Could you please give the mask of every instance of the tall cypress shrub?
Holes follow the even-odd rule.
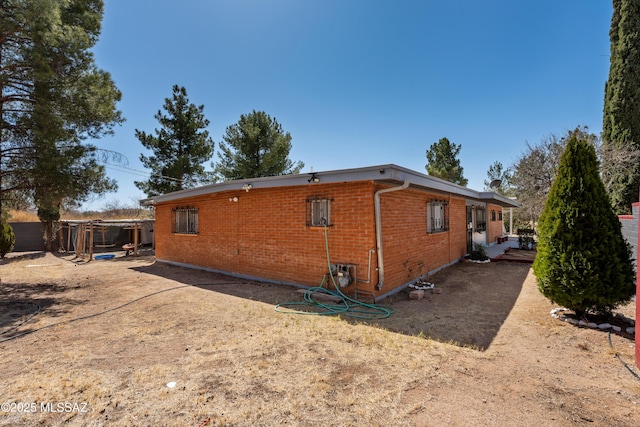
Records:
[[[598,174],[599,165],[593,145],[573,134],[562,155],[558,171],[539,221],[539,236],[538,251],[533,267],[541,293],[553,302],[575,311],[579,315],[590,313],[607,314],[620,304],[628,302],[635,292],[634,276],[630,249],[623,237],[619,220],[613,211],[604,186]]]
[[[640,147],[640,71],[640,7],[640,0],[613,0],[613,12],[609,34],[610,38],[610,67],[608,80],[605,86],[602,139],[604,144],[616,145],[621,143],[630,142],[636,147]],[[611,201],[617,214],[630,213],[632,204],[638,200],[638,191],[640,184],[640,166],[633,168],[617,170],[610,191]]]

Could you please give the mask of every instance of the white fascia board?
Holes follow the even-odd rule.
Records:
[[[434,177],[392,164],[381,165],[359,168],[328,171],[308,172],[298,174],[236,180],[211,184],[195,188],[183,190],[155,197],[142,200],[141,205],[151,205],[205,195],[228,191],[243,191],[248,185],[252,186],[250,190],[279,187],[306,186],[312,187],[321,184],[345,182],[370,181],[385,182],[403,182],[407,180],[414,186],[478,200],[494,200],[489,195],[499,196],[494,193],[483,193]],[[516,207],[520,205],[499,195],[500,205]],[[312,177],[318,178],[318,183],[313,182]]]
[[[153,205],[160,203],[227,191],[235,191],[244,190],[244,186],[251,185],[251,190],[255,189],[279,187],[310,186],[329,183],[384,179],[393,180],[399,179],[398,174],[394,172],[395,165],[385,165],[362,168],[330,171],[309,172],[297,174],[227,181],[179,191],[142,200],[141,205]],[[316,177],[320,180],[317,184],[312,181],[312,177]]]

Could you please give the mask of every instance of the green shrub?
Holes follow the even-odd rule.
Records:
[[[11,226],[5,221],[0,221],[0,258],[4,258],[6,254],[11,252],[13,250],[15,242],[15,235]]]
[[[487,256],[486,248],[484,245],[475,243],[473,245],[473,249],[468,257],[472,260],[477,261],[484,261],[489,259],[488,254]]]
[[[598,172],[598,162],[593,145],[572,135],[561,158],[557,174],[538,224],[538,235],[537,254],[533,267],[540,291],[551,301],[572,310],[581,315],[589,312],[603,314],[609,313],[618,305],[628,302],[635,292],[635,282],[630,250],[621,233],[621,225],[611,206]]]

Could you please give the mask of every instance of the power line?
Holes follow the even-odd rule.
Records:
[[[123,169],[122,172],[125,172],[140,176],[147,177],[147,178],[152,176],[152,174],[148,172],[135,169],[115,164],[108,162],[104,162],[107,167],[111,169],[118,168]],[[157,175],[158,179],[177,182],[181,183],[183,181],[180,179],[171,177],[167,177],[162,175]]]

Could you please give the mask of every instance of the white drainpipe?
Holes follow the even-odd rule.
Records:
[[[375,220],[378,267],[378,283],[376,286],[376,290],[382,290],[384,283],[384,263],[382,241],[381,209],[380,206],[380,194],[402,190],[403,190],[409,187],[410,183],[406,178],[401,186],[383,189],[376,192],[374,196]]]

